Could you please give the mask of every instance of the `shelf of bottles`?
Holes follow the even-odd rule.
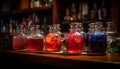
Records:
[[[65,5],[63,6],[65,6],[63,13],[64,11],[64,15],[62,20],[69,21],[85,21],[94,20],[92,21],[97,20],[97,21],[100,20],[98,21],[103,20],[111,20],[112,19],[111,14],[112,16],[112,0],[109,1],[111,2],[107,3],[107,1],[103,0],[94,0],[92,1],[88,0],[82,1],[84,0],[76,0],[72,1],[74,0],[67,1],[69,0],[65,0]]]
[[[18,9],[7,11],[1,12],[0,15],[2,16],[7,15],[11,15],[18,14],[22,13],[22,14],[27,12],[40,11],[52,10],[52,5],[53,1],[51,0],[32,0],[28,1],[28,3],[26,3],[28,7],[24,9]]]
[[[110,21],[113,21],[112,14],[112,0],[109,1],[109,3],[105,0],[92,0],[94,1],[88,0],[70,0],[70,1],[68,0],[63,1],[65,2],[64,4],[64,8],[62,8],[63,16],[59,17],[61,18],[60,21],[61,24],[71,24],[69,23],[74,22],[82,23],[84,24],[84,28],[86,32],[88,31],[86,27],[88,27],[88,24],[94,22],[98,22],[98,21],[103,23],[104,24]]]

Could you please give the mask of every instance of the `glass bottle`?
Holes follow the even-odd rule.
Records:
[[[18,51],[23,51],[27,50],[27,40],[25,34],[24,35],[22,25],[18,25],[17,28],[17,32],[14,34],[13,39],[13,50]]]
[[[0,50],[3,50],[3,41],[2,36],[3,38],[3,20],[0,20],[0,35],[1,33],[0,40]]]
[[[34,0],[34,4],[33,2],[34,6],[35,7],[40,7],[40,3],[39,0]]]
[[[106,32],[107,38],[107,54],[109,51],[109,53],[113,51],[110,50],[112,47],[111,48],[112,44],[115,40],[115,35],[116,33],[114,29],[114,25],[113,22],[107,22]]]
[[[34,0],[30,0],[30,8],[34,8]]]
[[[58,24],[54,24],[50,26],[49,27],[49,32],[45,37],[45,51],[50,52],[60,52],[62,43],[61,39],[61,35],[58,27],[60,27],[56,25]]]
[[[89,37],[89,44],[91,52],[92,53],[105,54],[106,53],[107,43],[107,38],[105,33],[103,32],[102,31],[102,27],[103,29],[102,25],[103,26],[101,22],[96,22],[95,25],[95,31],[92,33],[91,34]]]
[[[107,10],[106,9],[104,0],[102,0],[101,3],[100,8],[98,10],[98,18],[99,20],[104,19],[106,18],[107,14]]]
[[[82,5],[82,19],[84,20],[88,19],[88,13],[89,7],[88,6],[88,2],[83,2]]]
[[[44,36],[42,35],[40,30],[39,29],[39,25],[33,25],[30,31],[30,33],[27,37],[27,43],[28,41],[27,46],[28,51],[35,52],[39,51],[43,51],[44,43],[43,38],[44,40]]]
[[[83,51],[84,41],[82,34],[81,35],[79,31],[78,33],[78,23],[71,23],[70,26],[70,31],[66,36],[66,40],[65,38],[66,44],[66,52],[69,53],[73,54],[74,53],[81,53]]]
[[[93,20],[97,19],[97,4],[96,1],[93,5],[93,6],[90,12],[90,19],[95,19]]]
[[[69,8],[66,8],[66,15],[64,16],[64,20],[69,21],[70,19],[70,15]]]
[[[73,20],[77,20],[77,15],[76,8],[76,4],[74,3],[72,3],[71,10],[71,18],[72,16]]]
[[[82,4],[80,2],[79,7],[79,9],[77,18],[78,20],[82,20]]]

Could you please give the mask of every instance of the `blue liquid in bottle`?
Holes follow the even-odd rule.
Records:
[[[96,31],[90,35],[89,39],[89,43],[90,49],[92,53],[96,53],[105,54],[106,52],[107,45],[107,41],[106,34],[101,31],[100,32],[98,28],[100,27],[96,26],[97,30],[98,31]]]

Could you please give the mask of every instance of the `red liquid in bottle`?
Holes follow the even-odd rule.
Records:
[[[16,50],[25,50],[27,47],[27,39],[21,36],[15,36],[17,37],[13,37],[13,49]]]
[[[68,34],[66,38],[66,49],[68,53],[81,53],[83,49],[84,43],[82,35],[77,32],[72,32]]]
[[[27,42],[28,40],[28,42],[27,46],[29,51],[43,51],[43,39],[41,38],[28,38]]]

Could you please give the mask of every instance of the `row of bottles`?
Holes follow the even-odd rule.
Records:
[[[38,51],[55,52],[59,52],[61,51],[69,53],[80,53],[84,52],[89,53],[100,53],[104,54],[109,51],[106,50],[110,48],[110,44],[111,44],[109,40],[113,39],[114,34],[115,36],[115,31],[110,30],[108,29],[109,25],[113,24],[111,23],[113,22],[108,22],[107,24],[107,28],[106,33],[103,29],[103,24],[101,22],[97,22],[95,23],[90,23],[89,25],[89,29],[88,33],[85,33],[83,30],[82,24],[80,23],[71,23],[70,26],[69,33],[65,34],[67,35],[62,35],[64,34],[60,32],[60,25],[58,24],[49,25],[49,33],[45,35],[43,35],[43,31],[40,30],[39,25],[35,25],[31,26],[30,31],[29,29],[29,34],[23,34],[24,31],[20,31],[22,32],[20,33],[24,35],[20,35],[24,38],[17,38],[20,39],[22,43],[19,44],[21,44],[21,48],[24,48],[25,50],[32,51]],[[18,48],[18,50],[20,50],[19,46],[15,45],[12,46],[15,46],[13,47],[16,51],[15,47]],[[13,45],[14,44],[14,42],[17,43],[14,41],[18,41],[17,40],[13,40]],[[113,31],[111,32],[114,32],[110,34],[109,32]],[[109,27],[111,28],[113,27]],[[110,37],[111,35],[111,39]],[[88,40],[88,44],[87,42]],[[22,30],[22,27],[21,28]]]
[[[1,37],[0,37],[0,49],[8,50],[13,48],[10,48],[14,44],[12,43],[12,38],[13,36],[17,36],[18,37],[17,35],[21,36],[20,35],[24,35],[21,33],[22,30],[24,32],[24,34],[29,34],[31,32],[25,31],[25,30],[29,30],[31,28],[32,25],[42,25],[43,24],[43,26],[47,26],[48,24],[47,22],[50,21],[48,20],[49,18],[47,16],[44,16],[44,18],[42,17],[40,18],[40,17],[38,17],[38,14],[35,13],[33,12],[32,14],[28,15],[28,17],[27,18],[22,18],[22,19],[15,19],[15,18],[10,18],[9,20],[6,19],[6,20],[4,20],[2,19],[0,20],[0,35]],[[20,38],[20,40],[16,38],[15,40],[15,42],[16,40],[19,40],[18,42],[18,44],[21,44],[21,43],[19,43],[19,41],[21,42],[22,41],[22,37]],[[44,25],[44,23],[47,23],[46,25]],[[47,22],[44,22],[46,20]],[[41,28],[44,29],[44,27]],[[43,19],[42,19],[43,18]],[[41,19],[41,20],[40,20]],[[50,22],[49,22],[50,23]],[[23,40],[24,40],[24,39]]]
[[[74,22],[70,24],[70,28],[68,33],[65,33],[67,34],[61,32],[60,24],[53,24],[48,26],[49,28],[49,33],[45,34],[44,35],[44,31],[41,28],[42,26],[36,24],[24,25],[22,22],[21,25],[16,25],[16,30],[13,34],[12,32],[15,30],[11,29],[11,21],[10,19],[9,29],[9,33],[5,33],[6,37],[5,36],[4,40],[0,41],[1,44],[0,49],[4,49],[2,50],[9,49],[7,50],[11,49],[17,51],[37,51],[54,52],[59,52],[76,53],[80,53],[84,52],[89,53],[100,53],[105,54],[107,52],[111,52],[111,48],[113,47],[113,43],[115,42],[115,35],[116,33],[113,28],[113,22],[107,22],[106,25],[106,30],[104,30],[103,23],[99,22],[90,23],[89,25],[88,32],[84,32],[83,25],[84,24],[80,23]],[[3,27],[5,26],[0,26],[2,27],[1,32],[3,32],[5,28]],[[118,43],[117,41],[118,49],[119,47],[119,39],[117,39]],[[118,50],[117,52],[119,52],[119,49]],[[8,44],[10,45],[5,45]]]
[[[51,6],[53,1],[51,0],[30,0],[30,8],[34,8],[46,6]]]
[[[42,25],[39,25],[37,22],[38,19],[34,18],[37,16],[34,16],[36,14],[33,14],[33,19],[32,20],[30,16],[28,19],[28,23],[27,24],[23,18],[23,20],[21,24],[19,26],[15,21],[10,18],[10,23],[8,24],[4,24],[2,19],[1,22],[0,28],[1,28],[0,32],[3,33],[5,33],[0,37],[5,36],[4,38],[0,40],[0,49],[5,49],[10,50],[8,49],[21,50],[39,51],[49,51],[47,52],[62,51],[72,53],[90,52],[94,53],[99,52],[104,52],[102,53],[114,51],[114,47],[114,46],[118,46],[118,47],[115,47],[118,53],[119,52],[119,41],[118,37],[117,40],[115,36],[117,32],[115,31],[114,30],[114,23],[112,22],[108,22],[106,23],[106,27],[103,26],[103,23],[99,22],[90,23],[89,25],[88,32],[84,32],[83,23],[80,23],[76,22],[70,23],[70,25],[69,34],[68,32],[65,36],[61,31],[60,24],[58,24],[48,25],[48,29],[45,29],[50,32],[48,33],[47,31],[47,34],[43,28],[42,30]],[[46,23],[46,19],[44,19],[45,24]]]
[[[113,7],[107,7],[105,1],[103,0],[99,2],[95,1],[91,2],[83,1],[82,3],[82,1],[75,3],[77,2],[73,2],[67,5],[67,8],[66,6],[64,13],[65,11],[64,20],[67,21],[71,21],[75,20],[73,21],[80,20],[84,20],[88,19],[95,20],[110,19],[111,19],[111,8]]]

